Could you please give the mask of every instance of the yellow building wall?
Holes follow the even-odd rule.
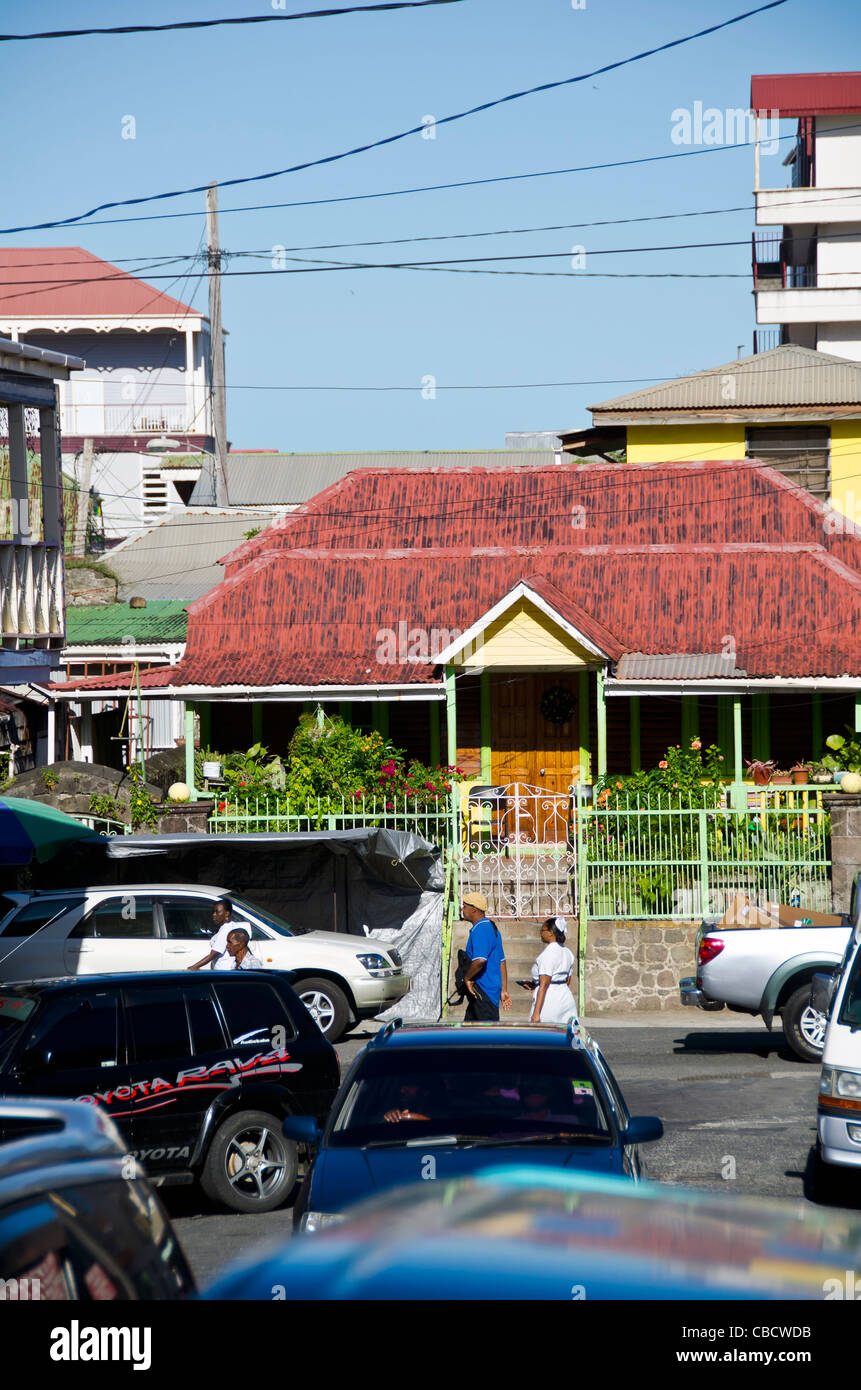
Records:
[[[522,599],[494,621],[477,642],[469,646],[457,664],[464,667],[552,668],[582,668],[596,658],[561,630],[542,610],[526,599]]]
[[[857,525],[861,525],[861,421],[857,420],[832,421],[831,428],[831,505]]]
[[[633,463],[739,459],[745,459],[746,447],[745,424],[741,422],[728,424],[704,421],[696,425],[629,425],[626,432],[627,442],[627,461]]]

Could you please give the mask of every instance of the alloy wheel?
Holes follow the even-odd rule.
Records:
[[[286,1167],[286,1154],[281,1140],[277,1133],[270,1128],[253,1125],[237,1134],[229,1143],[225,1158],[227,1176],[232,1186],[246,1196],[266,1199],[280,1182]]]

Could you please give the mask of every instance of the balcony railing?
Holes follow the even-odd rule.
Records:
[[[810,238],[807,261],[797,264],[791,259],[793,243],[776,230],[752,234],[752,266],[754,291],[805,288],[817,288],[817,242],[815,238]]]
[[[781,330],[779,326],[755,329],[753,335],[753,353],[758,354],[771,350],[781,345]]]
[[[205,434],[208,428],[208,413],[202,410],[191,418],[186,403],[161,403],[149,401],[140,405],[97,405],[68,403],[61,408],[61,427],[65,436],[127,435],[134,434],[192,433]]]

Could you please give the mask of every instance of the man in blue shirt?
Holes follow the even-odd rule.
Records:
[[[511,999],[508,989],[507,970],[501,936],[495,925],[487,916],[487,900],[481,893],[469,892],[462,897],[462,918],[471,924],[471,928],[465,949],[471,963],[464,977],[470,998],[465,1015],[465,1021],[499,1021],[499,1006],[510,1010]]]

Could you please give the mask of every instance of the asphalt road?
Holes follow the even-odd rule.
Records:
[[[761,1024],[686,1013],[679,1019],[639,1025],[629,1018],[618,1022],[595,1020],[591,1029],[621,1086],[631,1114],[656,1114],[664,1121],[665,1138],[645,1148],[649,1176],[652,1180],[768,1197],[806,1199],[808,1166],[814,1138],[819,1066],[801,1063],[787,1047],[779,1029],[770,1035]],[[196,1189],[165,1189],[164,1200],[200,1286],[209,1282],[233,1260],[265,1242],[289,1239],[292,1231],[290,1208],[261,1216],[225,1215],[215,1211]],[[338,1046],[343,1070],[367,1041],[370,1033],[360,1031]],[[840,1189],[840,1204],[861,1208],[861,1181]]]

